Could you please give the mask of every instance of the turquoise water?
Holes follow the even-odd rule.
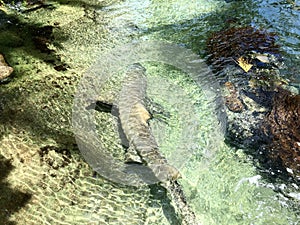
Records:
[[[24,23],[41,24],[45,25],[59,22],[59,27],[54,30],[54,41],[49,46],[69,68],[66,72],[57,72],[37,55],[32,54],[25,48],[18,48],[13,51],[6,50],[10,63],[15,65],[17,79],[6,87],[9,94],[18,93],[17,97],[10,97],[11,104],[20,114],[23,106],[30,116],[24,117],[26,121],[23,128],[22,113],[8,123],[8,128],[3,128],[8,135],[4,137],[1,153],[8,157],[15,154],[19,158],[19,148],[35,157],[41,146],[56,145],[67,142],[64,147],[68,149],[69,135],[73,131],[70,123],[72,102],[76,87],[82,76],[89,75],[89,71],[105,71],[106,68],[98,68],[97,63],[108,52],[115,47],[129,43],[149,40],[166,41],[191,50],[202,58],[206,57],[205,48],[207,39],[210,33],[225,28],[227,21],[234,19],[238,25],[255,25],[278,33],[285,60],[285,67],[281,72],[295,87],[299,89],[299,3],[294,1],[278,3],[274,1],[239,1],[228,3],[224,1],[186,1],[182,0],[164,1],[82,1],[69,2],[65,1],[51,1],[56,9],[43,9],[16,15]],[[211,80],[203,80],[203,85],[196,82],[186,73],[173,66],[160,62],[141,62],[147,70],[148,85],[147,94],[153,101],[161,105],[170,116],[164,121],[159,120],[160,115],[155,116],[150,122],[154,134],[167,160],[180,169],[182,177],[179,181],[182,186],[188,202],[201,224],[299,224],[299,184],[286,183],[279,179],[272,179],[259,169],[257,162],[242,149],[237,149],[225,144],[221,125],[218,121],[223,114],[218,114],[218,104],[209,94],[217,89],[206,90]],[[39,159],[33,160],[34,166],[19,166],[20,162],[14,164],[17,169],[13,174],[16,178],[7,179],[24,192],[29,191],[34,196],[28,207],[14,214],[15,221],[23,218],[29,224],[34,224],[38,221],[43,224],[134,224],[172,224],[169,214],[173,213],[167,200],[160,200],[160,193],[151,193],[148,187],[136,188],[115,184],[93,174],[92,169],[84,162],[77,149],[72,154],[71,164],[57,171],[40,164]],[[116,128],[116,122],[114,116],[100,112],[96,117],[97,132],[106,150],[122,160],[122,149]],[[100,97],[104,100],[114,101],[123,82],[121,74],[116,73],[114,77],[109,73]],[[43,186],[40,181],[32,186],[28,177],[38,177],[40,173],[31,173],[32,170],[41,171]],[[52,150],[46,160],[52,162],[53,158],[59,162],[65,158]],[[78,175],[71,176],[77,168],[81,169]],[[52,85],[55,80],[59,80],[59,88]],[[26,87],[20,91],[19,85]],[[38,125],[32,126],[35,119]],[[58,211],[57,204],[63,209]],[[17,125],[22,122],[22,129]],[[49,180],[44,180],[51,173]],[[12,149],[10,154],[7,149]]]

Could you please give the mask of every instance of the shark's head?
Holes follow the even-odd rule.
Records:
[[[154,165],[155,164],[149,165],[147,165],[151,168],[158,179],[163,182],[168,181],[176,180],[182,177],[179,171],[174,167],[168,164],[162,163],[164,164],[160,164]]]

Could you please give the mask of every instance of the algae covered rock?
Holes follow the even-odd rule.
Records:
[[[300,179],[300,122],[299,118],[300,112],[300,95],[296,95],[284,89],[279,88],[273,98],[272,109],[266,118],[265,126],[266,132],[271,138],[271,141],[267,148],[268,154],[269,157],[280,166],[286,168],[288,172]]]
[[[277,36],[273,33],[268,32],[263,29],[259,29],[249,26],[244,27],[235,27],[226,29],[213,33],[207,42],[207,49],[210,55],[208,59],[209,63],[213,63],[215,67],[220,67],[226,65],[230,63],[245,64],[253,64],[257,57],[251,57],[252,54],[259,55],[267,53],[273,55],[279,55],[279,47],[276,43]],[[258,66],[260,64],[254,63]]]
[[[299,180],[300,172],[300,122],[299,118],[300,110],[300,96],[282,88],[283,85],[288,86],[280,72],[283,64],[281,65],[280,46],[276,44],[277,35],[262,29],[247,26],[229,28],[213,33],[207,42],[207,49],[209,54],[208,61],[213,67],[224,87],[224,93],[225,105],[227,106],[228,124],[226,138],[228,143],[242,148],[260,162],[263,167],[275,173],[279,172],[284,173],[288,172]]]

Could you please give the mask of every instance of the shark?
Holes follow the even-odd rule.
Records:
[[[147,83],[146,70],[140,63],[136,63],[129,66],[126,71],[123,85],[115,105],[114,104],[101,101],[97,101],[95,109],[99,111],[112,112],[114,108],[115,114],[118,118],[119,124],[121,129],[120,136],[125,136],[126,140],[125,141],[128,146],[125,156],[125,163],[134,163],[143,164],[150,168],[155,176],[161,181],[172,180],[176,180],[181,177],[180,173],[174,166],[170,165],[166,158],[160,153],[159,146],[151,130],[149,121],[152,117],[152,115],[149,111],[146,106],[150,102],[146,95]]]
[[[103,112],[109,112],[118,117],[119,125],[119,133],[123,141],[122,135],[126,139],[124,145],[128,146],[125,156],[126,163],[131,164],[143,164],[148,167],[160,182],[151,184],[150,189],[164,194],[166,199],[170,197],[174,200],[173,204],[166,207],[173,212],[172,214],[176,218],[166,218],[172,223],[187,225],[200,225],[192,209],[188,203],[178,179],[181,178],[181,174],[174,166],[170,165],[166,158],[160,153],[159,146],[155,139],[150,126],[149,121],[152,117],[152,113],[148,112],[152,109],[161,113],[158,109],[160,106],[155,105],[149,106],[154,103],[148,100],[146,93],[147,83],[146,69],[140,63],[136,63],[129,66],[125,74],[124,83],[120,92],[118,99],[115,104],[102,101],[95,101],[97,102],[89,107]],[[163,201],[160,195],[159,199]],[[178,219],[176,215],[180,215]],[[169,192],[170,196],[166,193]]]

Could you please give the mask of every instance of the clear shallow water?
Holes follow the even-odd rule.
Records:
[[[240,150],[231,149],[227,146],[221,146],[213,156],[207,159],[201,158],[191,160],[183,170],[186,178],[181,181],[187,194],[189,201],[194,208],[200,221],[204,224],[297,224],[299,220],[297,206],[299,202],[288,201],[286,197],[272,190],[273,185],[258,172],[251,158]],[[124,5],[139,12],[141,16],[134,17],[131,21],[140,29],[138,37],[142,39],[159,39],[171,41],[188,47],[200,54],[204,53],[206,37],[213,31],[219,30],[224,27],[227,20],[232,19],[238,20],[237,24],[254,25],[275,32],[279,35],[279,42],[282,46],[283,52],[286,59],[286,68],[282,71],[282,75],[297,81],[299,73],[293,69],[298,63],[298,56],[297,51],[299,50],[297,28],[299,11],[291,8],[289,4],[272,4],[272,2],[254,2],[249,1],[227,4],[221,1],[214,1],[201,3],[197,2],[182,3],[170,1],[164,2],[155,1],[150,4],[136,5],[132,2]],[[204,105],[201,105],[199,115],[210,118],[208,114],[204,113],[206,109]],[[210,140],[211,136],[204,136],[202,140]],[[183,4],[174,10],[174,5]],[[279,181],[274,185],[281,185]],[[118,17],[115,21],[122,20]],[[202,146],[202,152],[206,148]]]
[[[188,201],[202,224],[298,224],[299,218],[298,201],[291,201],[279,193],[272,190],[272,184],[257,169],[253,160],[242,151],[231,148],[220,142],[216,143],[214,138],[221,136],[211,134],[215,127],[216,119],[202,91],[182,73],[162,64],[144,64],[149,72],[149,95],[162,105],[173,115],[167,124],[155,120],[151,121],[156,136],[165,154],[172,156],[171,150],[179,147],[190,148],[196,152],[180,169],[184,179],[180,180]],[[46,22],[60,21],[60,30],[55,31],[55,42],[60,43],[61,48],[53,47],[70,67],[69,76],[81,75],[100,57],[102,53],[119,44],[141,39],[166,40],[191,48],[194,52],[204,55],[205,41],[210,32],[221,29],[228,18],[235,17],[242,24],[257,24],[280,34],[280,40],[287,58],[287,67],[285,75],[291,77],[297,85],[299,79],[298,66],[299,39],[297,28],[298,10],[290,8],[290,4],[277,5],[267,1],[257,2],[246,1],[227,4],[223,1],[143,1],[127,1],[104,7],[81,8],[80,4],[68,5],[63,4],[53,11],[43,11],[23,16],[28,20]],[[157,196],[151,197],[147,188],[138,189],[116,186],[99,178],[95,180],[87,170],[88,166],[77,158],[69,167],[54,174],[61,179],[77,165],[76,160],[80,161],[82,171],[79,179],[64,186],[64,182],[58,183],[54,176],[44,192],[39,186],[31,188],[36,196],[35,200],[38,204],[31,203],[28,212],[21,211],[25,216],[32,215],[36,218],[41,214],[43,219],[36,220],[43,223],[72,224],[171,224],[165,215],[173,211],[163,212],[164,206]],[[117,152],[121,149],[112,124],[114,119],[109,115],[99,115],[99,129],[106,147]],[[64,131],[71,128],[60,128],[61,121],[54,117],[64,112],[70,116],[70,112],[61,111],[69,103],[62,97],[49,112],[48,126]],[[30,142],[33,138],[30,132],[25,136],[31,144],[43,145],[55,142],[48,136],[41,140]],[[108,82],[106,97],[111,99],[118,82]],[[193,127],[188,134],[182,132],[193,120],[193,115],[200,125]],[[22,184],[29,186],[27,181],[23,178],[32,176],[30,167],[26,167],[26,174],[21,176]],[[60,96],[66,96],[71,99],[74,92],[74,87],[66,93],[58,92]],[[29,76],[38,80],[37,84],[44,79],[28,71]],[[56,213],[56,203],[59,202],[64,210]],[[29,99],[39,106],[41,100],[37,97]],[[20,80],[30,89],[32,82]],[[165,83],[156,83],[156,76],[163,79]],[[175,163],[177,158],[182,159],[180,155],[169,159]],[[10,145],[3,144],[2,153]],[[46,86],[46,97],[51,86]],[[34,220],[28,219],[28,224],[34,224]],[[70,209],[63,205],[74,204]],[[42,171],[43,176],[47,176],[48,171]],[[174,85],[177,93],[172,95]],[[54,79],[56,72],[50,71]],[[18,179],[12,179],[15,186]],[[47,97],[44,101],[53,101]],[[72,203],[75,198],[78,204]],[[10,138],[16,142],[17,138]],[[194,146],[188,145],[195,142]],[[68,190],[76,194],[70,194]]]
[[[270,30],[275,32],[279,34],[279,42],[282,46],[287,61],[286,66],[287,67],[285,71],[282,71],[283,74],[290,78],[292,83],[299,88],[300,73],[299,68],[300,38],[299,40],[300,33],[299,24],[300,18],[299,1],[290,1],[284,2],[283,0],[281,5],[275,1],[259,1],[257,6],[257,11],[259,15],[255,21],[258,24],[264,23]]]

